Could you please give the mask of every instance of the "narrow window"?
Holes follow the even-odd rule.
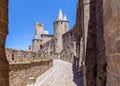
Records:
[[[12,61],[14,61],[14,54],[12,54]]]

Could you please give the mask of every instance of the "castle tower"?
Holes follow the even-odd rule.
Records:
[[[44,32],[44,25],[40,23],[36,22],[35,25],[35,35],[42,35]]]
[[[58,54],[62,51],[63,47],[63,42],[62,44],[63,39],[62,41],[62,35],[68,31],[68,27],[69,23],[65,14],[64,17],[61,9],[60,9],[57,17],[54,23],[54,30],[55,44],[55,52]]]
[[[41,50],[42,43],[42,39],[43,40],[41,36],[44,32],[44,25],[40,23],[37,23],[36,21],[35,26],[35,36],[33,40],[32,41],[32,48],[31,46],[32,51],[35,51],[33,52]]]

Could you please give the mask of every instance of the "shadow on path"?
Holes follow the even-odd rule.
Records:
[[[80,68],[79,65],[79,58],[77,58],[74,56],[73,64],[72,68],[73,72],[73,80],[77,86],[84,86],[83,75],[80,73],[79,68]]]

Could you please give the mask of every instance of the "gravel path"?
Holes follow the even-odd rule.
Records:
[[[72,64],[68,62],[58,59],[57,59],[53,61],[53,67],[47,71],[42,75],[36,79],[36,83],[33,85],[31,86],[83,86],[81,85],[76,85],[74,81],[73,80],[73,76],[74,78],[72,68]]]

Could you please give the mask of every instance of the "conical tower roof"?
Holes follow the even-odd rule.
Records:
[[[60,8],[58,15],[56,19],[56,21],[63,21],[63,14],[61,9]]]
[[[68,21],[67,16],[66,18],[66,13],[63,18],[64,21]]]

